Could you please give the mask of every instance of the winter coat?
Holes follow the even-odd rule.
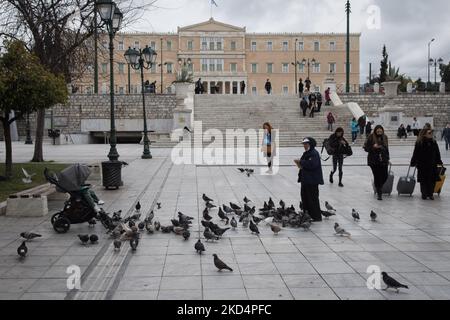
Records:
[[[440,138],[444,138],[448,141],[450,141],[450,128],[444,128],[444,129],[442,133],[442,137]]]
[[[327,89],[325,92],[325,100],[328,101],[330,100],[330,90]]]
[[[332,124],[335,123],[335,119],[333,115],[332,114],[328,114],[327,117],[327,122],[328,124]]]
[[[298,177],[298,182],[307,185],[322,185],[324,184],[322,168],[321,164],[321,160],[319,152],[315,149],[312,145],[308,151],[305,151],[300,160],[300,164],[302,168],[299,172]]]
[[[301,94],[304,90],[304,85],[301,81],[299,84],[299,88],[298,86],[299,90],[300,93],[301,91]]]
[[[271,91],[272,87],[270,82],[266,82],[265,87],[266,91]]]
[[[390,159],[388,143],[388,137],[384,134],[380,140],[379,138],[378,144],[382,146],[381,148],[376,148],[373,146],[377,143],[377,139],[374,134],[371,134],[365,142],[364,149],[368,154],[367,162],[370,167],[388,166]]]
[[[366,134],[370,135],[372,131],[372,123],[370,122],[368,122],[365,129],[366,133]]]
[[[351,121],[351,128],[352,132],[359,132],[359,126],[357,121]]]
[[[300,106],[302,110],[306,110],[309,106],[308,102],[304,99],[302,99],[300,103]]]
[[[344,141],[348,146],[348,143],[344,137],[337,137],[336,134],[332,134],[329,138],[329,143],[332,149],[335,150],[334,156],[335,155],[344,155],[346,154],[346,150],[344,146],[346,146],[341,142]]]
[[[418,142],[416,143],[412,158],[410,163],[412,167],[417,167],[418,171],[418,181],[421,182],[427,181],[431,178],[431,181],[438,181],[438,174],[437,165],[441,165],[443,164],[437,142],[433,139],[425,139],[422,143]]]

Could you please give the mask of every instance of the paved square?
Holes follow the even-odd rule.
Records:
[[[166,226],[180,211],[195,218],[191,230],[191,239],[185,242],[180,236],[158,232],[152,234],[142,233],[140,244],[136,252],[132,253],[126,242],[119,252],[114,252],[112,241],[100,224],[90,229],[87,224],[72,225],[68,234],[55,234],[50,223],[50,215],[42,218],[22,218],[0,217],[0,299],[175,299],[209,299],[232,300],[261,299],[266,300],[323,299],[450,299],[450,191],[445,184],[442,195],[432,202],[420,200],[418,185],[414,197],[399,197],[395,192],[380,203],[373,195],[370,170],[366,165],[366,154],[358,149],[353,157],[346,160],[344,170],[344,189],[327,183],[320,188],[321,204],[328,200],[337,210],[337,216],[319,223],[314,223],[310,230],[284,228],[276,237],[263,222],[259,224],[260,236],[253,235],[240,224],[237,230],[228,230],[220,241],[206,243],[203,239],[203,228],[200,224],[204,203],[201,197],[204,192],[218,204],[233,202],[242,205],[244,196],[250,198],[258,209],[270,196],[276,203],[282,199],[289,205],[298,206],[300,196],[297,181],[297,170],[291,161],[300,156],[302,151],[299,147],[282,149],[279,174],[272,176],[253,175],[249,178],[238,171],[236,167],[216,166],[173,165],[170,156],[170,149],[153,149],[153,160],[140,160],[141,147],[133,145],[119,145],[121,159],[131,164],[123,169],[124,186],[117,191],[106,191],[98,184],[94,190],[106,201],[105,210],[109,212],[121,209],[125,213],[131,213],[137,200],[141,202],[144,215],[160,201],[163,207],[155,212],[155,218]],[[100,162],[109,146],[46,146],[44,151],[48,158],[63,162]],[[391,291],[369,290],[366,285],[367,267],[376,265],[410,288],[397,293]],[[412,147],[393,147],[391,151],[396,179],[406,173]],[[15,251],[20,244],[19,235],[23,230],[41,233],[44,237],[28,242],[29,254],[23,261],[19,260]],[[67,268],[72,265],[79,266],[81,271],[81,290],[67,289]],[[97,233],[100,237],[99,244],[82,246],[76,235],[80,233]],[[29,147],[16,144],[14,162],[27,161],[32,151]],[[218,272],[213,263],[212,253],[217,253],[234,271]],[[333,227],[336,221],[353,235],[349,238],[335,237]],[[206,245],[206,252],[201,256],[197,255],[193,247],[199,236]],[[352,207],[361,213],[361,221],[355,224],[351,216]],[[62,202],[49,202],[51,213],[62,208]],[[378,213],[378,223],[371,222],[369,216],[371,209]],[[443,161],[449,165],[450,156],[441,145]],[[214,221],[223,227],[215,210],[211,210]],[[326,177],[331,169],[327,161],[323,169]]]

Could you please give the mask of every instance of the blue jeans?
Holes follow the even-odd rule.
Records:
[[[352,131],[352,142],[354,142],[357,138],[357,136],[358,132]]]

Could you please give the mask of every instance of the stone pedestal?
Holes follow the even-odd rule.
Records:
[[[389,81],[382,83],[382,84],[384,88],[385,96],[388,97],[394,97],[398,95],[398,87],[400,84],[400,82],[398,81]]]
[[[336,88],[337,88],[336,82],[333,76],[331,75],[330,74],[325,80],[323,84],[323,91],[325,91],[329,87],[331,92],[336,92]]]
[[[407,93],[412,93],[413,89],[413,87],[412,83],[408,83],[407,86]]]
[[[8,198],[7,201],[6,216],[27,217],[40,217],[44,216],[48,214],[48,207],[47,196],[32,197],[26,196],[28,197],[20,197]]]
[[[403,108],[392,105],[388,105],[383,108],[379,110],[381,125],[382,125],[386,128],[391,129],[397,129],[403,122],[404,115],[404,111]]]
[[[190,83],[174,83],[175,87],[177,102],[176,107],[173,111],[173,126],[171,136],[171,140],[177,142],[181,140],[184,135],[184,128],[187,127],[192,130],[193,121],[194,103],[194,84]]]
[[[374,86],[374,93],[376,93],[376,94],[380,93],[380,85],[379,83],[375,83]]]
[[[440,83],[440,87],[439,89],[440,93],[445,94],[446,90],[446,84],[443,82]]]

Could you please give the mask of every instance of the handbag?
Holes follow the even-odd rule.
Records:
[[[347,157],[349,157],[353,155],[353,151],[350,145],[349,144],[345,144],[344,149],[344,155]]]

